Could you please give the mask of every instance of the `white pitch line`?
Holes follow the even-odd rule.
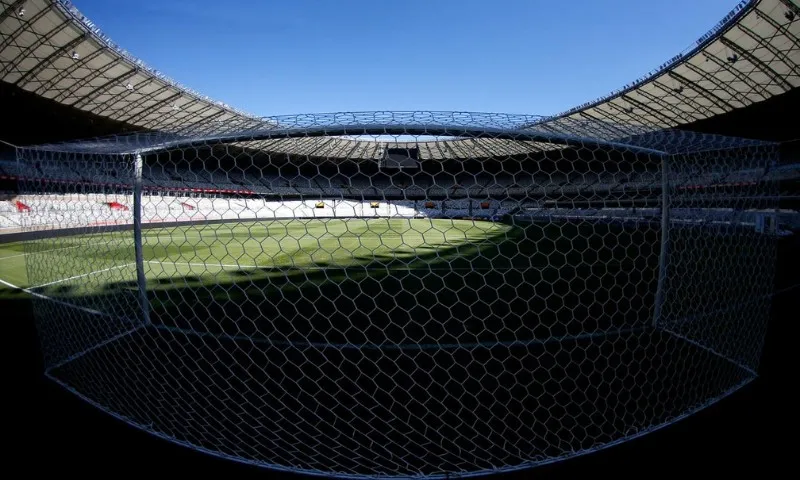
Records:
[[[0,257],[0,260],[4,260],[14,258],[22,257],[30,254],[28,253],[21,253],[23,254],[18,254],[10,256]]]
[[[387,270],[394,271],[441,271],[445,272],[458,271],[472,271],[479,272],[502,271],[521,271],[533,269],[529,267],[506,267],[484,268],[461,267],[455,268],[448,268],[400,267],[393,267],[389,266]],[[215,267],[224,268],[273,268],[280,269],[280,267],[272,267],[268,265],[248,265],[226,264],[175,262],[153,260],[149,260],[144,263],[177,266]],[[304,266],[291,266],[283,268],[285,270],[291,269],[314,270],[328,270],[340,268],[356,268],[363,267],[363,265],[338,265],[330,267]],[[384,270],[384,267],[373,267],[372,270]]]
[[[40,288],[64,282],[84,277],[95,274],[126,267],[136,264],[134,263],[128,263],[122,265],[111,267],[104,269],[70,277],[30,287],[32,289]]]
[[[102,243],[96,243],[82,244],[55,248],[46,250],[30,252],[23,253],[10,256],[0,257],[0,260],[2,260],[21,257],[34,254],[44,253],[61,250],[68,249],[84,247],[100,245],[103,245],[109,242]]]
[[[73,245],[75,246],[62,247],[51,249],[40,251],[23,253],[10,256],[0,257],[0,260],[2,260],[21,257],[33,254],[43,253],[60,250],[80,247],[85,245]]]
[[[5,285],[11,288],[20,290],[33,296],[39,298],[53,302],[57,304],[76,309],[92,314],[104,316],[109,316],[108,314],[95,310],[75,305],[52,298],[38,293],[26,288],[19,287],[8,282],[0,278],[0,283]]]
[[[230,268],[260,268],[260,266],[256,265],[223,264],[215,264],[211,263],[207,264],[203,263],[176,262],[164,262],[156,260],[149,260],[145,263],[165,265],[166,264],[176,266],[180,265],[183,266],[213,267]]]

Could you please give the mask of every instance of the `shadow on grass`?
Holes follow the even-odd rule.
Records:
[[[415,255],[403,257],[381,252],[355,256],[344,262],[318,261],[309,266],[265,267],[175,275],[147,280],[152,325],[206,334],[248,336],[253,339],[314,344],[447,344],[526,341],[647,325],[652,315],[658,256],[658,231],[584,223],[532,224],[486,234],[485,238],[437,248],[429,245],[414,248]],[[69,300],[81,304],[119,303],[136,306],[137,282],[127,281],[107,284],[101,292]],[[162,267],[155,266],[152,271],[162,273]]]
[[[413,475],[513,466],[588,451],[670,421],[747,382],[750,375],[721,358],[657,330],[606,338],[521,346],[417,350],[316,348],[315,342],[363,345],[490,342],[554,337],[560,333],[581,333],[650,323],[657,270],[659,232],[567,223],[518,227],[473,245],[431,250],[405,260],[366,256],[354,266],[322,264],[323,268],[258,268],[217,276],[178,275],[167,286],[152,281],[149,293],[153,326],[134,329],[122,339],[90,351],[50,372],[67,386],[150,431],[244,461],[309,470],[356,473],[391,472]],[[73,313],[67,318],[49,317],[45,327],[57,342],[82,345],[80,337],[113,328],[88,315],[84,323]],[[104,305],[118,315],[137,310],[136,282],[121,282],[96,295],[72,299],[85,305]],[[715,262],[688,247],[699,244],[689,236],[675,239],[685,252],[675,267],[689,261],[697,271],[721,273]],[[699,279],[694,286],[705,296],[709,288]],[[290,346],[259,343],[259,339],[289,342]],[[689,298],[695,291],[674,291]]]

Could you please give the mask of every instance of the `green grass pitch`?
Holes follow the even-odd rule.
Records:
[[[504,224],[461,220],[385,219],[317,219],[262,222],[236,222],[143,230],[143,254],[147,276],[152,288],[164,288],[164,278],[198,278],[194,283],[225,283],[239,278],[236,272],[255,269],[280,271],[290,269],[353,268],[377,261],[384,268],[414,268],[433,260],[441,261],[456,253],[464,255],[503,235],[511,228]],[[20,288],[34,288],[64,293],[65,285],[71,285],[72,293],[89,294],[92,289],[101,289],[108,283],[135,280],[135,257],[132,232],[122,231],[59,237],[33,241],[27,247],[21,242],[0,244],[1,279]]]
[[[655,231],[594,224],[553,223],[520,225],[472,220],[385,218],[365,219],[353,218],[234,222],[148,229],[143,230],[143,255],[151,320],[156,325],[217,335],[273,336],[301,341],[353,343],[376,342],[427,342],[512,341],[525,332],[545,337],[642,324],[649,317],[654,287],[658,237]],[[132,234],[130,230],[40,239],[26,246],[19,244],[0,244],[0,278],[5,282],[0,295],[20,297],[20,289],[122,317],[140,308]]]

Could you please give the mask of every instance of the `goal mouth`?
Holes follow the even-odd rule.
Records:
[[[770,166],[777,154],[776,145],[726,137],[571,119],[435,112],[373,112],[283,117],[245,127],[200,126],[180,132],[147,133],[17,149],[13,173],[20,189],[0,215],[31,235],[23,253],[1,261],[26,271],[49,376],[94,404],[136,426],[189,447],[268,468],[347,477],[386,477],[474,475],[543,464],[617,444],[675,421],[727,395],[754,378],[763,338],[779,218],[772,215],[778,186]]]

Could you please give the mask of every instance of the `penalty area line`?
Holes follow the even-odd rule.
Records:
[[[364,270],[364,265],[337,265],[322,267],[307,265],[293,265],[285,267],[272,267],[268,265],[242,265],[223,263],[201,263],[179,262],[166,262],[159,260],[147,260],[143,263],[148,263],[156,265],[170,265],[174,267],[206,267],[229,268],[273,268],[281,270],[288,270],[292,269],[305,270],[324,270],[343,269]],[[463,267],[447,268],[403,267],[381,266],[383,267],[373,267],[372,270],[377,270],[420,271],[449,272],[491,272],[516,271],[527,270],[527,268],[512,268],[508,267],[488,268],[473,268]]]
[[[98,243],[94,243],[73,245],[55,248],[38,251],[27,252],[13,255],[0,257],[0,261],[8,259],[23,257],[25,256],[45,253],[67,249],[86,247],[100,245],[105,245],[109,242],[102,242]]]
[[[63,306],[83,311],[91,314],[111,317],[111,315],[92,309],[71,304],[33,291],[27,288],[20,287],[12,284],[0,278],[0,283],[9,287],[26,293],[38,298],[50,301]]]
[[[263,269],[290,270],[294,269],[301,270],[330,270],[341,269],[364,270],[365,265],[352,265],[344,264],[325,266],[299,265],[289,265],[281,267],[266,265],[232,264],[204,263],[180,262],[153,260],[146,260],[145,263],[164,266],[167,265],[174,267],[184,266],[185,267],[201,267],[206,268],[210,267],[223,268],[248,269]],[[481,267],[453,267],[449,268],[443,267],[419,266],[374,266],[368,269],[378,271],[416,271],[427,272],[431,271],[438,272],[494,272],[517,271],[542,270],[538,267],[523,266],[515,267],[493,267],[489,268]]]
[[[36,289],[56,284],[61,283],[80,278],[88,276],[113,270],[127,267],[135,265],[135,263],[129,263],[121,265],[107,268],[96,271],[89,272],[87,273],[49,282],[42,284],[30,287],[32,289]]]
[[[66,249],[79,248],[85,245],[73,245],[75,246],[62,247],[45,250],[39,251],[22,253],[9,256],[0,257],[0,261],[3,260],[14,258],[22,257],[30,255],[49,252],[62,250]]]
[[[260,266],[256,265],[223,264],[207,263],[174,262],[153,260],[149,260],[144,263],[153,264],[179,266],[213,267],[226,268],[260,268]]]

